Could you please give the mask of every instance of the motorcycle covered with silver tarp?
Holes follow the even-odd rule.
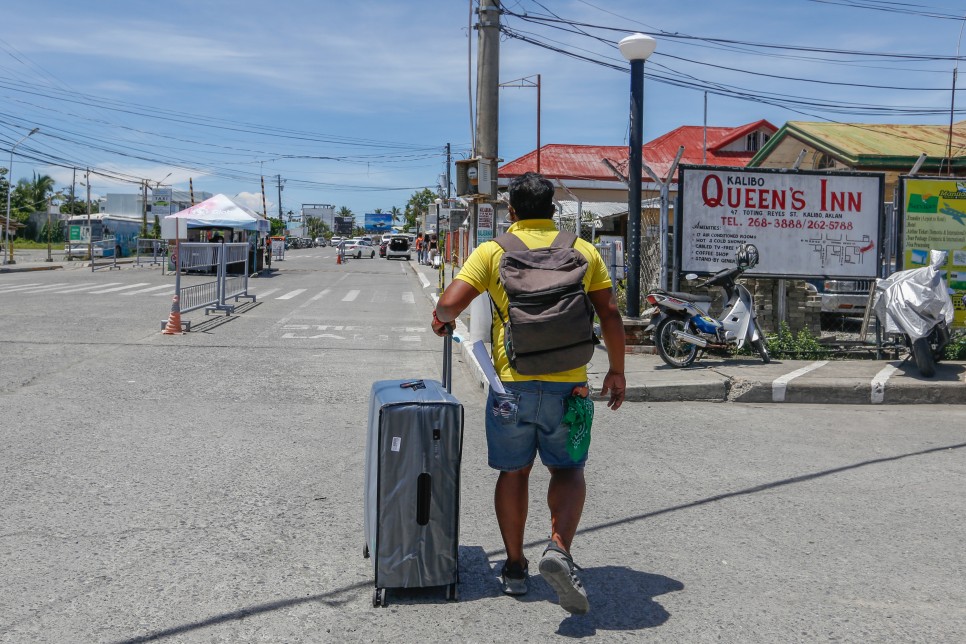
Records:
[[[949,327],[953,321],[954,309],[947,285],[943,279],[941,269],[946,261],[947,251],[931,250],[929,264],[920,268],[899,271],[886,278],[877,280],[873,309],[886,334],[903,335],[921,375],[931,377],[935,374],[936,362],[942,359],[944,350],[950,339]]]

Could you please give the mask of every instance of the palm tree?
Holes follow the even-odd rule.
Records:
[[[403,214],[401,210],[398,206],[394,206],[390,209],[390,213],[392,216],[392,221],[394,225],[398,222],[402,214]]]
[[[26,219],[30,214],[42,210],[46,207],[48,197],[54,193],[55,181],[48,175],[38,175],[34,172],[33,181],[20,178],[10,198],[14,204],[11,209],[15,212],[16,217],[22,221]]]

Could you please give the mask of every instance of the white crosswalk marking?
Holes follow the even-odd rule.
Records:
[[[166,285],[157,286],[130,292],[122,293],[122,295],[132,295],[150,292],[161,289],[167,289],[169,293],[161,293],[164,295],[173,294],[174,285],[170,284],[164,284]]]
[[[360,293],[360,290],[350,290],[342,299],[343,302],[350,302],[355,301]]]
[[[21,292],[26,294],[41,293],[57,289],[64,287],[66,283],[58,283],[22,291]]]
[[[116,285],[121,283],[106,283],[90,286],[76,287],[72,287],[54,291],[50,291],[53,293],[72,293],[86,291],[97,288],[111,286]]]
[[[272,288],[262,292],[253,291],[257,298],[262,299],[280,290],[280,289],[276,288]]]
[[[104,289],[96,290],[89,291],[88,294],[99,294],[108,293],[125,290],[142,286],[145,286],[150,283],[135,283],[135,284],[116,287]]]
[[[275,299],[282,300],[286,300],[291,299],[299,295],[308,289],[297,289]]]
[[[27,289],[34,287],[39,286],[39,283],[32,283],[30,284],[15,286],[4,287],[0,292],[4,293]]]

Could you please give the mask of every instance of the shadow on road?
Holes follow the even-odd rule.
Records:
[[[559,624],[558,635],[575,638],[592,636],[599,630],[637,630],[662,625],[671,615],[652,598],[685,588],[682,582],[663,576],[615,566],[586,568],[581,574],[586,586],[593,590],[593,608],[588,615],[567,617]],[[771,482],[584,528],[578,533],[587,534],[725,500],[818,479],[847,471],[934,453],[966,448],[966,442],[864,461],[848,465]],[[374,588],[372,580],[354,584],[311,596],[258,604],[208,618],[120,641],[117,644],[132,644],[155,641],[197,630],[303,604],[318,603],[335,608],[350,601],[349,593]],[[490,559],[505,554],[503,549],[487,552],[479,547],[459,547],[461,601],[472,601],[501,594],[497,578],[499,569],[491,566]],[[422,603],[428,599],[445,603],[442,589],[421,589],[395,592],[391,600],[399,605]],[[548,585],[538,576],[532,576],[531,592],[520,601],[554,601],[554,596]],[[537,547],[546,541],[529,542],[525,547]]]

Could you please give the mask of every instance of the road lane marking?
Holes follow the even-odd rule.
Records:
[[[274,299],[281,300],[286,300],[291,299],[299,295],[308,289],[297,289],[286,294]]]
[[[32,288],[35,287],[40,286],[40,283],[32,283],[16,286],[10,286],[0,289],[0,293],[4,293],[9,292]]]
[[[64,294],[80,292],[98,288],[120,284],[121,283],[106,283],[89,286],[85,286],[77,288],[73,287],[61,290],[51,291],[53,293]]]
[[[360,290],[350,290],[342,299],[343,302],[350,302],[355,301],[360,293]]]
[[[300,314],[302,310],[313,305],[316,298],[313,298],[295,307],[292,311],[283,317],[269,328],[257,335],[260,338],[272,336],[273,338],[277,332],[293,318]],[[348,277],[348,274],[343,274],[336,280],[336,284],[340,283]],[[327,288],[317,296],[321,297],[328,293],[331,289]]]
[[[253,291],[258,298],[264,298],[280,290],[279,288],[273,288],[269,289],[262,293],[255,291]]]
[[[889,364],[880,370],[873,378],[871,384],[871,397],[870,402],[873,404],[880,404],[884,402],[885,387],[887,382],[892,375],[897,371],[899,367],[895,365]]]
[[[330,292],[330,289],[325,289],[319,293],[311,298],[310,297],[310,302],[314,302],[322,298]]]
[[[101,294],[108,293],[125,290],[138,287],[145,286],[150,283],[135,283],[135,284],[116,287],[98,290],[89,291],[88,294]]]
[[[784,375],[774,380],[772,384],[772,398],[773,402],[783,402],[785,399],[787,384],[791,381],[814,370],[826,365],[829,361],[817,361],[817,362]]]
[[[417,272],[417,275],[424,289],[429,287],[431,284],[428,280],[421,272]]]
[[[58,289],[62,288],[68,283],[58,283],[56,284],[49,285],[42,287],[29,289],[29,290],[22,291],[20,292],[30,294],[37,293],[41,293]]]
[[[174,287],[172,284],[164,284],[166,285],[157,286],[130,292],[121,294],[124,295],[131,295],[145,293],[161,289],[169,289],[169,293],[163,293],[166,294],[172,294]]]

